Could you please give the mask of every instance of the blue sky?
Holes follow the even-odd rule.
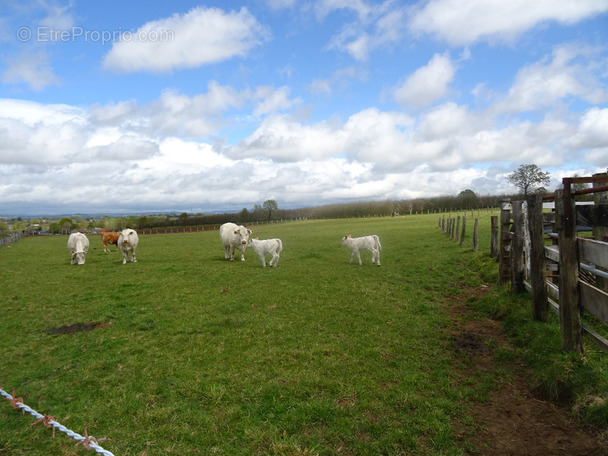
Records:
[[[26,0],[0,3],[0,215],[90,212],[220,211],[241,210],[274,198],[282,209],[361,200],[396,200],[457,194],[468,188],[481,195],[515,192],[505,178],[521,164],[534,163],[551,174],[551,191],[567,176],[605,172],[608,166],[608,0],[557,2],[550,0],[440,0],[408,1],[322,0],[314,1],[277,0],[197,2],[187,0],[168,2],[103,1]]]

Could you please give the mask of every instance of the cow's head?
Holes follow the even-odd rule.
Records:
[[[349,240],[351,239],[351,235],[350,234],[345,236],[342,239],[342,240],[341,244],[343,245],[347,245],[348,241]]]
[[[253,232],[253,231],[242,226],[238,227],[234,232],[234,234],[240,238],[240,244],[245,245],[247,245],[249,241],[249,237]]]
[[[76,264],[81,265],[85,264],[85,252],[83,251],[72,251],[72,263]]]

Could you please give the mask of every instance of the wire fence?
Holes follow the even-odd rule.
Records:
[[[35,410],[23,403],[23,399],[20,397],[15,397],[15,391],[13,390],[12,396],[0,387],[0,395],[4,396],[10,402],[12,407],[16,409],[21,409],[23,413],[28,412],[38,420],[31,424],[31,426],[41,423],[47,428],[53,428],[53,437],[56,429],[62,432],[78,441],[77,446],[81,445],[88,450],[93,450],[105,456],[115,456],[110,451],[106,450],[98,444],[105,439],[97,439],[89,435],[86,426],[84,436],[72,431],[64,426],[54,419],[54,417],[40,414]],[[145,452],[140,455],[145,456]]]

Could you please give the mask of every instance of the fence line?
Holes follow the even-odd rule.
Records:
[[[28,234],[24,232],[20,232],[18,233],[13,233],[9,236],[4,237],[0,239],[0,246],[3,246],[12,244],[16,242],[23,237],[27,236]]]
[[[439,218],[438,227],[449,237],[453,240],[460,242],[460,246],[464,246],[465,242],[466,228],[466,223],[467,219],[466,215],[462,215],[462,226],[461,223],[461,215],[454,217],[450,214],[446,220],[445,215]],[[478,225],[479,219],[475,217],[472,240],[472,247],[473,251],[478,251]]]
[[[38,420],[30,425],[34,425],[41,422],[48,428],[53,427],[53,437],[55,429],[57,429],[78,441],[77,446],[82,444],[84,448],[96,451],[96,452],[105,456],[115,456],[111,452],[106,450],[97,443],[106,439],[100,439],[98,440],[88,434],[87,428],[85,426],[85,437],[79,434],[74,432],[57,422],[52,416],[42,415],[30,407],[23,403],[23,399],[15,396],[14,389],[12,396],[1,388],[0,389],[0,395],[4,396],[7,400],[11,402],[11,406],[16,409],[21,409],[23,413],[28,412]]]

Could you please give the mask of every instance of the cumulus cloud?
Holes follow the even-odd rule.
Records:
[[[487,40],[493,42],[513,43],[515,39],[525,32],[545,22],[553,21],[568,25],[596,15],[608,11],[608,3],[596,0],[581,0],[574,2],[556,2],[552,0],[537,0],[531,3],[526,0],[430,0],[414,11],[409,22],[410,29],[416,33],[431,34],[455,47],[471,44],[481,40]]]
[[[591,109],[585,113],[582,117],[578,127],[578,131],[572,137],[567,140],[567,144],[574,149],[601,149],[608,150],[608,108],[601,109],[596,107]]]
[[[587,67],[577,61],[577,58],[584,54],[594,54],[594,50],[574,45],[564,45],[554,49],[551,60],[545,59],[522,68],[517,74],[508,94],[504,100],[496,105],[495,110],[502,112],[515,112],[530,111],[549,107],[557,101],[573,97],[584,100],[590,103],[601,103],[608,100],[608,90]]]
[[[394,89],[394,98],[401,106],[418,108],[426,106],[445,96],[449,89],[449,85],[453,80],[456,70],[451,60],[447,54],[435,54],[428,63],[428,64],[418,69],[402,83]]]
[[[198,7],[183,15],[175,14],[171,17],[146,23],[136,31],[124,33],[120,41],[116,43],[104,58],[103,63],[104,68],[119,72],[130,72],[143,71],[164,72],[180,68],[192,68],[229,59],[238,56],[244,56],[253,48],[266,41],[270,35],[246,8],[228,13],[218,8]]]

